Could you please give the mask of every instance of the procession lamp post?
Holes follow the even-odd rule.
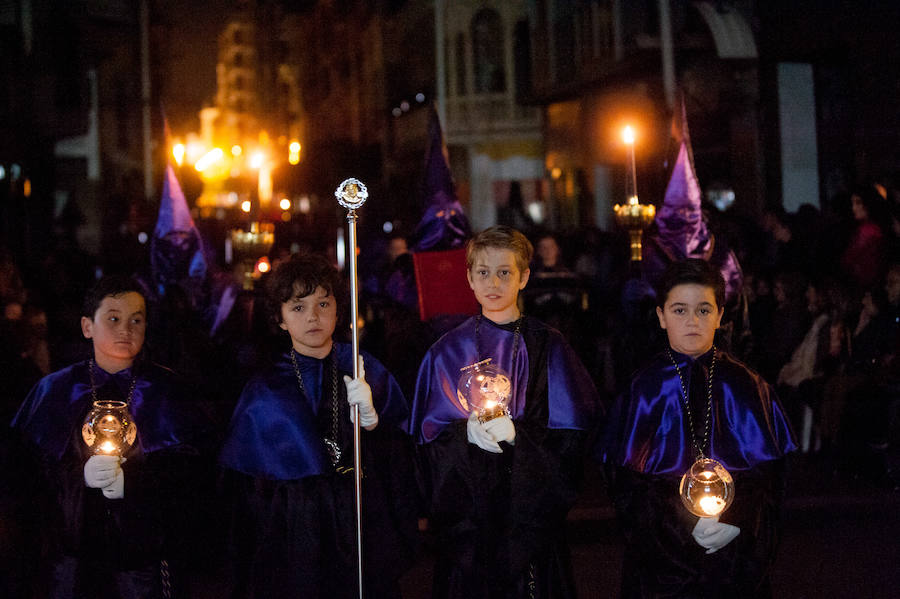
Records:
[[[615,218],[618,225],[628,230],[630,238],[631,260],[633,264],[642,261],[642,233],[653,222],[655,215],[655,206],[651,204],[639,204],[636,183],[635,152],[634,148],[635,140],[635,132],[631,126],[625,126],[621,137],[628,148],[629,160],[628,171],[626,175],[626,191],[627,203],[623,205],[618,204],[614,205]]]
[[[353,379],[359,378],[359,342],[357,268],[356,209],[364,204],[368,196],[367,187],[360,181],[352,177],[342,182],[335,191],[335,196],[339,204],[348,210],[347,216],[348,226],[348,241],[351,317]],[[362,541],[361,446],[361,431],[359,405],[353,405],[354,435],[354,470],[357,536],[358,566],[357,570],[359,597],[363,598],[363,554]]]

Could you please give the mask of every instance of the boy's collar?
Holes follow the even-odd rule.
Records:
[[[692,364],[698,361],[703,365],[708,366],[712,359],[713,353],[716,349],[715,346],[712,347],[704,353],[695,358],[677,351],[670,346],[668,348],[676,362],[680,364],[683,363]]]
[[[102,366],[98,361],[96,355],[93,355],[90,360],[93,364],[95,373],[101,377],[109,377],[130,376],[132,372],[136,370],[141,356],[136,357],[128,366],[119,369],[113,372]]]

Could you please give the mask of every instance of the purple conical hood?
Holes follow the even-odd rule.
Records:
[[[172,231],[189,231],[195,226],[190,213],[185,196],[179,183],[172,164],[167,163],[157,222],[154,231],[154,236],[160,238]]]
[[[167,163],[158,217],[151,242],[151,271],[161,294],[167,284],[177,283],[186,277],[202,279],[206,276],[207,270],[203,241],[190,213],[186,199],[171,163]]]
[[[656,217],[657,235],[660,243],[675,256],[682,258],[705,258],[711,243],[710,234],[702,214],[701,205],[701,190],[694,170],[686,140],[682,140],[678,155],[665,195],[663,203]]]
[[[413,251],[443,250],[462,246],[471,234],[470,225],[456,195],[440,123],[436,110],[432,107],[429,122],[429,147],[426,156],[424,190],[425,210],[414,235],[415,241]]]

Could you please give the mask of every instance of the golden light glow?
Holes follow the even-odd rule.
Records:
[[[249,162],[251,168],[258,169],[262,167],[266,160],[266,156],[264,152],[260,151],[255,151],[251,156]]]
[[[713,516],[722,512],[725,506],[725,502],[722,498],[715,496],[704,496],[699,501],[699,506],[704,513]]]
[[[282,198],[279,203],[279,207],[283,210],[289,210],[291,207],[291,203],[289,199],[287,198]]]
[[[290,144],[289,149],[289,154],[288,158],[289,164],[294,165],[298,164],[300,161],[300,143],[295,141]]]
[[[219,148],[214,148],[201,157],[195,164],[195,169],[200,172],[205,171],[223,158],[224,152]]]
[[[260,258],[257,262],[256,266],[256,270],[261,273],[265,273],[269,271],[271,267],[268,258],[264,256]]]
[[[554,167],[551,171],[551,177],[554,179],[558,179],[561,177],[562,173],[562,169],[558,167]]]
[[[633,145],[635,142],[635,132],[633,128],[629,125],[623,129],[622,134],[622,138],[625,144],[629,145]]]
[[[32,192],[32,184],[30,178],[25,178],[23,185],[23,195],[26,197],[30,197]]]
[[[273,194],[273,186],[271,166],[264,162],[259,169],[258,180],[258,198],[262,207],[267,208],[270,204]]]
[[[241,155],[243,150],[241,146],[236,144],[232,146],[231,151],[232,156],[237,157]]]
[[[249,213],[251,209],[251,202],[248,200],[246,200],[241,203],[241,210],[246,213]]]
[[[110,454],[114,453],[117,449],[116,445],[110,441],[106,441],[101,444],[99,448],[100,452],[106,454]]]
[[[185,155],[188,162],[191,163],[196,163],[207,151],[203,143],[199,141],[189,141],[186,147],[186,151]]]
[[[172,152],[174,158],[176,163],[179,167],[182,166],[184,160],[186,149],[185,145],[182,143],[177,143],[173,145]]]

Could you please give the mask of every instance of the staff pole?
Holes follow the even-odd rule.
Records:
[[[340,205],[347,209],[349,257],[352,353],[353,357],[353,379],[359,378],[358,286],[357,281],[357,255],[356,224],[357,218],[356,209],[364,204],[368,196],[367,188],[361,181],[350,177],[340,184],[335,192],[335,196]],[[358,565],[357,569],[359,597],[363,598],[363,556],[362,533],[362,497],[361,493],[362,475],[361,450],[361,433],[359,405],[352,406],[354,418],[354,467]]]

